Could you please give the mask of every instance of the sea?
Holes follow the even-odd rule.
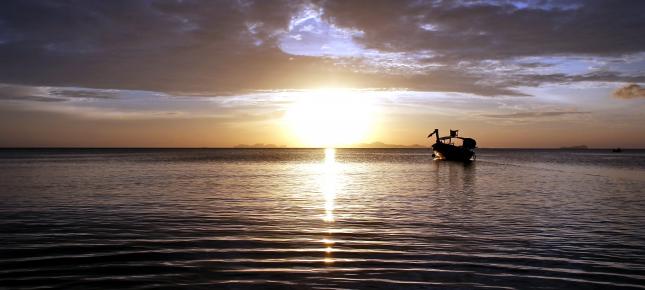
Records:
[[[0,289],[645,289],[645,150],[625,150],[619,154],[604,150],[479,149],[475,161],[468,163],[434,161],[430,149],[1,149],[0,154]]]

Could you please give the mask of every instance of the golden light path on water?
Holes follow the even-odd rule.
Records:
[[[335,148],[325,148],[325,159],[322,168],[322,183],[321,187],[325,202],[324,207],[324,212],[323,221],[328,224],[327,234],[322,241],[325,248],[325,254],[324,261],[326,264],[330,264],[334,262],[332,255],[334,242],[332,238],[333,229],[332,227],[335,221],[334,214],[335,202],[337,186],[337,165],[335,159]]]

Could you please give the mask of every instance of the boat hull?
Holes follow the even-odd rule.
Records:
[[[473,157],[475,153],[473,149],[463,148],[465,147],[441,143],[435,143],[432,147],[436,159],[441,160],[445,160],[460,161],[465,162],[470,161]]]

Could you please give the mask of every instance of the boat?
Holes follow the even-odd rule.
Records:
[[[615,153],[621,153],[623,150],[619,147],[617,148],[612,149],[612,152]]]
[[[450,135],[442,137],[440,137],[438,129],[434,129],[434,131],[428,135],[427,139],[435,135],[435,142],[432,146],[433,150],[433,157],[437,160],[448,160],[466,162],[471,161],[471,158],[476,158],[475,154],[476,142],[473,138],[458,137],[458,130],[450,130]],[[461,140],[462,145],[456,145],[453,141],[453,139],[457,139]]]

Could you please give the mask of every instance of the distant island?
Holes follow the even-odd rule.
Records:
[[[417,144],[409,145],[389,144],[376,141],[378,142],[356,144],[351,146],[348,146],[348,148],[427,148],[427,146],[425,146]]]
[[[427,148],[429,147],[417,144],[408,145],[390,144],[385,143],[376,141],[378,142],[366,143],[361,143],[344,146],[339,147],[346,148],[369,148],[373,149],[380,148]],[[285,145],[281,145],[260,143],[254,144],[239,144],[233,147],[236,148],[255,148],[259,149],[266,148],[290,148]]]
[[[588,146],[584,145],[578,145],[576,146],[570,146],[560,147],[560,149],[568,150],[569,149],[589,149]]]
[[[256,144],[249,145],[247,144],[239,144],[234,147],[235,148],[287,148],[287,146],[285,145],[280,145],[280,146],[273,144],[256,143]]]

